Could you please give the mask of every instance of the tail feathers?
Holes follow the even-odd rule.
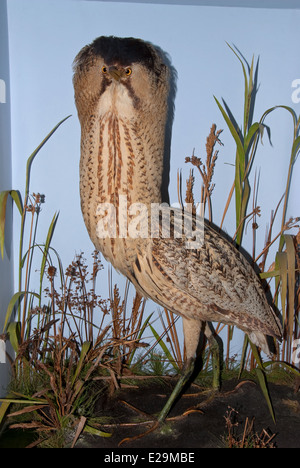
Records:
[[[269,356],[276,353],[274,342],[274,338],[281,342],[283,332],[280,320],[275,313],[272,307],[270,305],[270,311],[272,315],[272,319],[270,322],[273,328],[269,328],[269,332],[266,336],[262,331],[254,331],[248,332],[249,339],[257,346],[261,348],[264,353]]]
[[[248,334],[249,338],[250,339],[252,343],[261,348],[264,353],[268,355],[269,353],[270,355],[270,350],[268,345],[266,337],[262,332],[256,331]]]
[[[271,336],[267,336],[262,333],[263,332],[257,331],[249,333],[248,334],[250,340],[257,346],[262,349],[263,352],[268,356],[269,356],[276,353],[276,349],[275,347],[273,338]]]

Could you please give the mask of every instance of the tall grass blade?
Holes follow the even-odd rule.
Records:
[[[161,347],[164,353],[169,361],[172,365],[176,371],[176,372],[180,372],[180,370],[173,358],[168,348],[164,342],[151,324],[149,324],[151,330],[158,343]]]
[[[268,388],[267,381],[265,375],[264,369],[257,347],[249,340],[251,346],[252,352],[253,355],[256,361],[258,366],[255,370],[258,380],[260,386],[266,401],[272,418],[274,422],[275,423],[276,423],[275,416]]]
[[[263,363],[263,367],[265,368],[269,366],[277,366],[285,368],[299,378],[300,376],[300,370],[291,365],[284,361],[268,361]]]
[[[9,190],[5,190],[7,191],[2,191],[0,194],[0,238],[1,256],[3,260],[4,252],[5,230],[6,209],[7,201],[8,196],[10,192]]]
[[[3,260],[4,252],[5,230],[6,212],[7,200],[9,195],[10,195],[17,206],[20,213],[22,214],[23,209],[21,196],[19,191],[13,190],[5,190],[0,193],[0,242],[1,256]]]
[[[266,378],[264,373],[260,368],[256,368],[255,370],[260,386],[268,406],[269,410],[270,413],[274,423],[276,424],[276,420],[275,415],[268,388]]]
[[[81,416],[78,423],[75,435],[72,443],[71,448],[74,448],[77,441],[80,435],[83,430],[86,423],[87,418],[85,416]]]
[[[261,272],[259,275],[261,279],[266,279],[280,276],[280,271],[279,269],[275,269],[275,270],[265,272]]]
[[[23,211],[23,207],[22,198],[20,192],[17,190],[12,190],[11,189],[10,194],[18,209],[20,214],[22,215]]]
[[[86,432],[90,434],[102,437],[104,437],[108,438],[112,436],[112,433],[105,432],[95,428],[88,424],[86,424],[86,425],[84,428],[84,432]]]
[[[261,127],[259,123],[257,122],[255,122],[250,128],[248,132],[245,137],[244,144],[244,149],[246,153],[248,149],[253,140],[257,134],[257,133],[261,131]]]
[[[218,106],[227,125],[235,141],[237,148],[238,155],[240,160],[244,160],[245,157],[244,146],[239,134],[236,129],[234,125],[228,116],[226,112],[223,107],[215,96],[214,97],[214,98]]]
[[[249,78],[249,83],[248,80],[247,73],[243,62],[239,55],[234,49],[227,41],[226,43],[238,59],[242,67],[244,78],[244,105],[244,132],[246,132],[247,125],[248,119],[247,117],[249,113],[247,103],[251,101],[251,91],[249,97],[249,90],[251,86],[252,80],[251,82]],[[253,70],[252,71],[251,75],[253,75]],[[252,64],[252,70],[253,66]]]
[[[49,133],[32,153],[27,160],[26,168],[25,191],[24,204],[27,205],[29,195],[30,177],[31,167],[34,159],[38,153],[45,144],[49,139],[55,132],[63,122],[67,120],[71,115],[69,115],[60,121]],[[25,224],[26,215],[26,211],[27,210],[23,209],[21,227],[20,233],[19,250],[19,276],[18,280],[19,284],[19,292],[22,288],[22,265],[21,267],[23,252],[23,244]],[[18,313],[20,317],[20,307]]]
[[[12,322],[8,324],[7,329],[7,334],[8,332],[10,342],[15,352],[18,353],[20,343],[21,335],[21,322]]]
[[[242,351],[240,362],[239,370],[238,379],[240,379],[243,371],[244,369],[245,364],[246,356],[249,340],[248,341],[248,337],[245,333],[244,339]]]
[[[11,404],[10,398],[9,400],[10,395],[8,395],[6,399],[4,399],[0,400],[2,403],[0,407],[0,429],[1,427],[1,426],[4,421],[5,416]]]
[[[41,265],[40,280],[40,296],[42,292],[42,285],[45,269],[49,249],[55,228],[59,214],[55,213],[52,220],[48,230],[47,236],[44,249],[43,254]]]
[[[283,323],[287,322],[286,321],[286,302],[287,292],[288,280],[287,276],[288,272],[287,257],[287,253],[285,252],[277,252],[276,257],[276,264],[277,264],[280,271],[280,286],[281,284],[280,293],[282,315]]]
[[[48,134],[42,141],[29,157],[27,161],[26,169],[26,173],[25,194],[25,202],[26,204],[27,200],[29,194],[30,176],[30,174],[31,166],[34,159],[38,153],[45,144],[55,132],[63,122],[64,122],[69,118],[71,117],[71,114],[60,121]]]
[[[292,157],[292,161],[294,164],[297,155],[300,149],[300,136],[298,136],[294,141],[292,148],[291,159]]]
[[[146,319],[141,327],[141,328],[138,334],[137,341],[138,342],[139,342],[153,314],[153,311]],[[135,347],[132,352],[128,360],[128,366],[130,366],[133,360],[135,354],[137,350],[137,348]]]
[[[90,349],[92,344],[90,341],[87,341],[83,343],[81,351],[80,356],[76,369],[75,373],[72,379],[72,387],[78,377],[83,366],[84,360],[87,354]]]
[[[45,399],[37,399],[31,398],[28,396],[24,395],[24,399],[20,399],[7,396],[6,398],[0,398],[0,402],[1,400],[4,404],[6,402],[20,404],[26,404],[24,405],[30,404],[39,405],[43,405],[47,404],[47,400]]]
[[[8,305],[3,328],[3,333],[4,333],[10,320],[14,310],[14,307],[18,301],[21,301],[26,294],[32,295],[38,298],[39,299],[40,298],[39,294],[32,292],[23,291],[19,291],[13,295]]]
[[[284,235],[286,245],[287,265],[287,271],[288,293],[288,299],[289,315],[287,318],[287,330],[290,337],[292,340],[294,320],[295,300],[295,283],[296,279],[295,274],[295,254],[296,254],[294,245],[293,236],[289,235]]]

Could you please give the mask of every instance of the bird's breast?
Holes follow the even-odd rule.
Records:
[[[100,98],[98,105],[98,114],[100,118],[105,116],[108,113],[112,113],[116,115],[120,118],[126,119],[130,119],[135,116],[135,112],[133,96],[130,93],[128,88],[122,83],[113,81],[107,88]]]
[[[99,117],[95,115],[91,116],[89,123],[82,136],[81,160],[80,165],[80,186],[82,211],[86,226],[93,243],[115,267],[125,273],[121,269],[135,262],[135,255],[134,247],[136,240],[128,237],[128,230],[140,214],[133,208],[136,203],[143,203],[146,207],[150,200],[160,200],[160,191],[155,192],[156,177],[147,166],[145,157],[147,145],[143,139],[144,135],[138,122],[133,119],[124,118],[111,110]],[[151,190],[149,190],[149,182],[151,182]]]

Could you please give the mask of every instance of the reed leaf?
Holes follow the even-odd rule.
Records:
[[[53,235],[58,218],[59,214],[55,213],[49,227],[45,244],[43,254],[41,265],[40,280],[40,295],[41,297],[42,289],[42,285],[45,269],[47,259],[50,245]]]
[[[289,112],[293,120],[293,133],[294,133],[288,173],[285,192],[284,197],[284,203],[282,219],[282,232],[285,223],[287,206],[292,176],[293,166],[296,160],[297,155],[299,154],[300,148],[300,137],[299,133],[300,121],[300,115],[298,119],[295,111],[291,107],[283,105],[279,105],[271,108],[264,112],[259,123],[263,123],[268,114],[272,112],[277,109],[283,109]],[[284,243],[280,242],[280,251],[282,248]]]
[[[275,262],[276,267],[279,269],[280,273],[280,282],[281,286],[280,291],[281,304],[283,323],[285,323],[286,319],[286,307],[287,287],[288,283],[287,276],[288,271],[287,258],[287,253],[285,252],[277,252]]]
[[[80,373],[81,370],[84,362],[84,360],[91,347],[92,343],[89,341],[87,341],[83,343],[81,350],[80,356],[76,369],[75,373],[72,379],[72,386],[73,386]]]
[[[12,322],[8,324],[7,329],[7,334],[8,332],[10,342],[15,352],[18,353],[19,346],[20,342],[21,334],[21,323],[19,322]]]
[[[10,194],[18,209],[20,214],[22,215],[23,211],[23,207],[22,198],[20,192],[17,190],[12,190],[11,189]]]
[[[287,332],[291,339],[293,334],[294,315],[295,305],[295,279],[296,281],[295,272],[295,248],[293,238],[293,236],[284,234],[286,246],[287,266],[288,297],[289,314],[287,318]]]
[[[29,195],[30,179],[31,167],[33,162],[35,158],[38,153],[49,139],[55,132],[59,128],[61,124],[67,120],[72,115],[69,115],[60,121],[48,134],[33,152],[27,160],[26,167],[25,191],[24,204],[27,205]],[[23,287],[21,286],[22,282],[22,265],[21,267],[22,260],[23,244],[25,224],[26,212],[23,208],[22,217],[21,228],[20,232],[19,253],[19,291]]]
[[[242,67],[244,78],[244,104],[245,102],[244,109],[244,132],[246,132],[246,129],[248,120],[249,110],[251,99],[251,93],[252,89],[251,85],[252,81],[251,80],[251,76],[253,76],[253,58],[252,60],[251,71],[250,69],[249,83],[248,80],[247,73],[243,62],[239,55],[234,49],[227,41],[226,43],[238,59]]]
[[[0,401],[5,403],[6,402],[19,404],[23,404],[28,405],[26,404],[35,405],[42,405],[47,404],[47,400],[46,399],[31,397],[27,395],[13,391],[4,398],[0,398]]]
[[[266,279],[280,276],[280,271],[279,269],[275,269],[275,270],[265,272],[261,272],[259,275],[261,279]]]
[[[0,399],[1,402],[2,400],[2,403],[0,407],[0,428],[3,422],[10,405],[11,405],[10,396],[10,394],[9,393],[5,399]]]
[[[0,240],[1,254],[3,260],[4,252],[5,230],[6,211],[7,199],[10,192],[9,190],[5,190],[7,191],[2,191],[0,194]]]
[[[10,195],[13,200],[18,208],[18,209],[22,216],[23,209],[21,195],[19,191],[13,190],[5,190],[0,193],[0,244],[1,256],[3,260],[4,252],[5,232],[6,210],[8,196]]]
[[[284,361],[268,361],[263,363],[263,367],[266,368],[270,366],[275,366],[282,367],[286,369],[299,378],[300,376],[300,370],[296,368],[288,363]]]
[[[246,153],[250,146],[250,145],[255,137],[256,137],[256,135],[262,131],[261,126],[258,122],[255,122],[255,123],[251,125],[248,132],[245,137],[244,142],[244,149],[245,153]]]
[[[84,428],[84,432],[86,432],[90,434],[102,437],[108,438],[112,436],[114,434],[97,429],[94,427],[88,424],[86,424]]]
[[[88,419],[84,416],[81,416],[78,422],[77,428],[75,434],[73,441],[71,445],[71,448],[74,448],[77,441],[80,435],[83,430],[86,423],[86,419]]]
[[[216,97],[214,95],[214,98],[218,106],[227,125],[235,141],[237,147],[237,151],[239,158],[240,161],[245,159],[244,145],[239,134],[236,129],[235,126],[227,114],[225,110]]]
[[[249,197],[249,187],[243,187],[244,183],[245,169],[246,155],[244,147],[244,143],[239,133],[236,128],[235,124],[227,114],[225,110],[215,96],[213,96],[218,106],[235,142],[236,146],[235,174],[234,184],[235,190],[236,218],[236,226],[239,227],[238,231],[237,240],[236,238],[238,244],[241,238],[241,234],[243,227],[240,223],[244,215],[242,211],[247,204]]]
[[[291,156],[292,160],[293,163],[300,149],[300,136],[298,136],[294,141],[293,143]]]
[[[245,366],[246,356],[249,340],[247,335],[245,333],[244,338],[242,352],[240,362],[239,370],[238,379],[240,379]]]
[[[48,134],[42,141],[29,157],[27,161],[26,168],[26,172],[25,193],[25,202],[26,204],[27,200],[29,194],[30,176],[30,174],[31,166],[35,157],[45,144],[55,132],[63,122],[64,122],[69,118],[71,117],[71,114],[60,121]]]
[[[38,298],[39,299],[40,298],[39,294],[33,292],[23,291],[19,291],[13,295],[8,305],[6,314],[3,328],[3,332],[5,332],[5,331],[13,313],[14,309],[15,306],[18,301],[21,301],[26,294],[32,295]]]
[[[275,423],[276,423],[274,411],[269,392],[266,378],[262,361],[257,348],[249,339],[249,342],[251,346],[252,353],[257,363],[258,368],[255,368],[256,375],[260,386],[266,401],[272,418],[274,422]]]
[[[153,311],[146,319],[141,327],[141,328],[138,334],[137,341],[138,342],[139,342],[150,320],[153,314]],[[131,354],[128,360],[128,366],[130,366],[133,360],[135,354],[137,350],[136,346],[131,353]]]
[[[181,371],[180,370],[173,358],[168,348],[164,342],[151,324],[149,324],[151,330],[158,343],[161,347],[164,353],[169,361],[177,372]]]
[[[274,411],[272,403],[269,392],[265,375],[262,369],[258,368],[255,369],[255,370],[260,386],[268,406],[269,410],[270,413],[274,423],[276,423],[276,420]]]
[[[40,406],[37,408],[36,404],[32,406],[29,406],[20,410],[8,414],[8,416],[9,418],[14,417],[25,414],[33,412],[37,410],[37,409],[41,409],[48,406],[47,400],[45,400],[45,404],[40,403]],[[32,404],[32,401],[31,401],[27,403],[30,404],[28,403]]]

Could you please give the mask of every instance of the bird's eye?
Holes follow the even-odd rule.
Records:
[[[132,69],[129,67],[125,69],[125,74],[126,76],[130,76],[132,73]]]
[[[106,66],[103,66],[102,69],[102,73],[104,74],[108,73],[106,72],[108,71]]]

